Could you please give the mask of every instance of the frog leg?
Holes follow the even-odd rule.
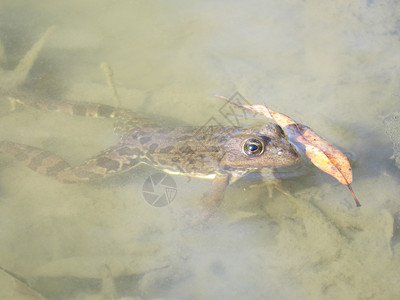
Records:
[[[7,64],[7,59],[6,57],[3,43],[2,43],[0,39],[0,66],[3,66]]]
[[[156,123],[151,118],[143,116],[131,110],[103,104],[87,102],[65,101],[36,100],[13,98],[9,97],[11,109],[13,112],[19,106],[29,106],[41,110],[59,112],[73,116],[80,116],[98,118],[105,118],[114,119],[114,131],[118,136],[122,136],[128,132],[141,129],[143,127],[150,126],[155,128],[161,125]]]
[[[2,86],[7,89],[12,89],[24,82],[28,74],[36,60],[38,56],[46,41],[56,28],[56,26],[50,26],[46,31],[36,43],[32,47],[19,62],[15,69],[13,71],[9,71],[6,77],[2,79]],[[4,52],[0,58],[4,63],[6,60]]]
[[[120,107],[121,105],[121,101],[118,92],[116,88],[116,84],[115,83],[113,70],[111,68],[107,63],[102,63],[101,66],[100,66],[104,73],[106,78],[107,84],[111,90],[115,101],[116,104],[117,102],[117,107]]]
[[[253,184],[247,187],[250,189],[256,188],[260,189],[261,188],[267,188],[268,196],[270,198],[272,198],[275,190],[287,196],[291,196],[290,193],[286,192],[282,187],[282,181],[279,179],[274,179],[274,180],[266,182],[262,182],[257,184]]]
[[[202,213],[200,217],[199,223],[202,223],[208,220],[214,213],[218,208],[221,203],[224,196],[225,191],[230,182],[231,176],[226,174],[217,174],[212,183],[212,189],[203,196],[202,201]]]
[[[11,154],[13,157],[24,165],[37,172],[54,178],[63,183],[72,183],[88,181],[104,178],[126,171],[143,161],[139,156],[141,152],[136,148],[120,144],[112,147],[104,151],[97,156],[84,162],[80,166],[73,167],[66,161],[62,158],[48,151],[35,147],[8,141],[0,141],[0,152]]]

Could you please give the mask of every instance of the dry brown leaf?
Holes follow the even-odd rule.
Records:
[[[283,114],[268,108],[264,105],[250,105],[238,104],[223,96],[216,95],[216,97],[224,100],[234,105],[248,110],[252,112],[273,120],[285,130],[291,137],[294,142],[304,151],[306,155],[314,165],[335,178],[341,183],[348,187],[354,199],[357,206],[361,206],[354,193],[351,186],[352,178],[352,171],[351,166],[346,156],[339,150],[318,135],[310,128],[297,122],[289,117]]]

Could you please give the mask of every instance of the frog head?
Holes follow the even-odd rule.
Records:
[[[242,128],[230,136],[221,146],[225,154],[220,161],[221,167],[228,169],[250,169],[273,168],[283,167],[295,164],[299,161],[300,155],[295,146],[289,142],[288,137],[279,125],[271,123],[264,126],[244,129]]]

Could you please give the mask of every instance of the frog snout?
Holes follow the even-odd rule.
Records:
[[[299,152],[295,146],[291,144],[283,148],[277,150],[276,154],[280,157],[282,164],[284,164],[291,165],[296,163],[300,160],[301,156]]]

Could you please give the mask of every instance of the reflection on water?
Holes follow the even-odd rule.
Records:
[[[0,138],[37,146],[53,151],[73,163],[78,163],[116,142],[109,120],[97,120],[51,114],[29,109],[7,113],[6,97],[22,92],[57,100],[70,99],[114,104],[113,96],[100,65],[105,61],[112,67],[119,96],[123,106],[145,113],[152,113],[199,125],[216,115],[222,103],[211,98],[213,93],[230,96],[237,90],[253,103],[265,103],[308,125],[330,141],[355,154],[353,186],[363,206],[356,210],[346,188],[316,169],[282,182],[283,193],[275,191],[270,199],[266,187],[249,189],[237,184],[230,186],[219,210],[204,227],[187,227],[187,211],[200,206],[200,196],[210,188],[209,181],[174,176],[177,186],[176,200],[164,208],[154,208],[142,199],[141,191],[144,181],[155,171],[144,167],[105,183],[65,185],[35,173],[9,160],[0,160],[0,266],[23,278],[48,299],[92,299],[99,297],[160,299],[394,299],[399,297],[398,283],[400,279],[399,180],[395,172],[386,172],[395,162],[387,160],[393,154],[391,142],[384,134],[382,119],[391,112],[398,111],[400,76],[397,68],[400,52],[398,23],[400,8],[396,1],[219,1],[190,2],[186,1],[43,1],[37,2],[5,0],[0,6],[0,37],[5,52],[0,51],[0,62],[5,69],[11,70],[46,29],[57,24],[57,29],[48,40],[25,83],[17,88],[2,88]],[[0,286],[9,285],[9,278],[0,281]]]

